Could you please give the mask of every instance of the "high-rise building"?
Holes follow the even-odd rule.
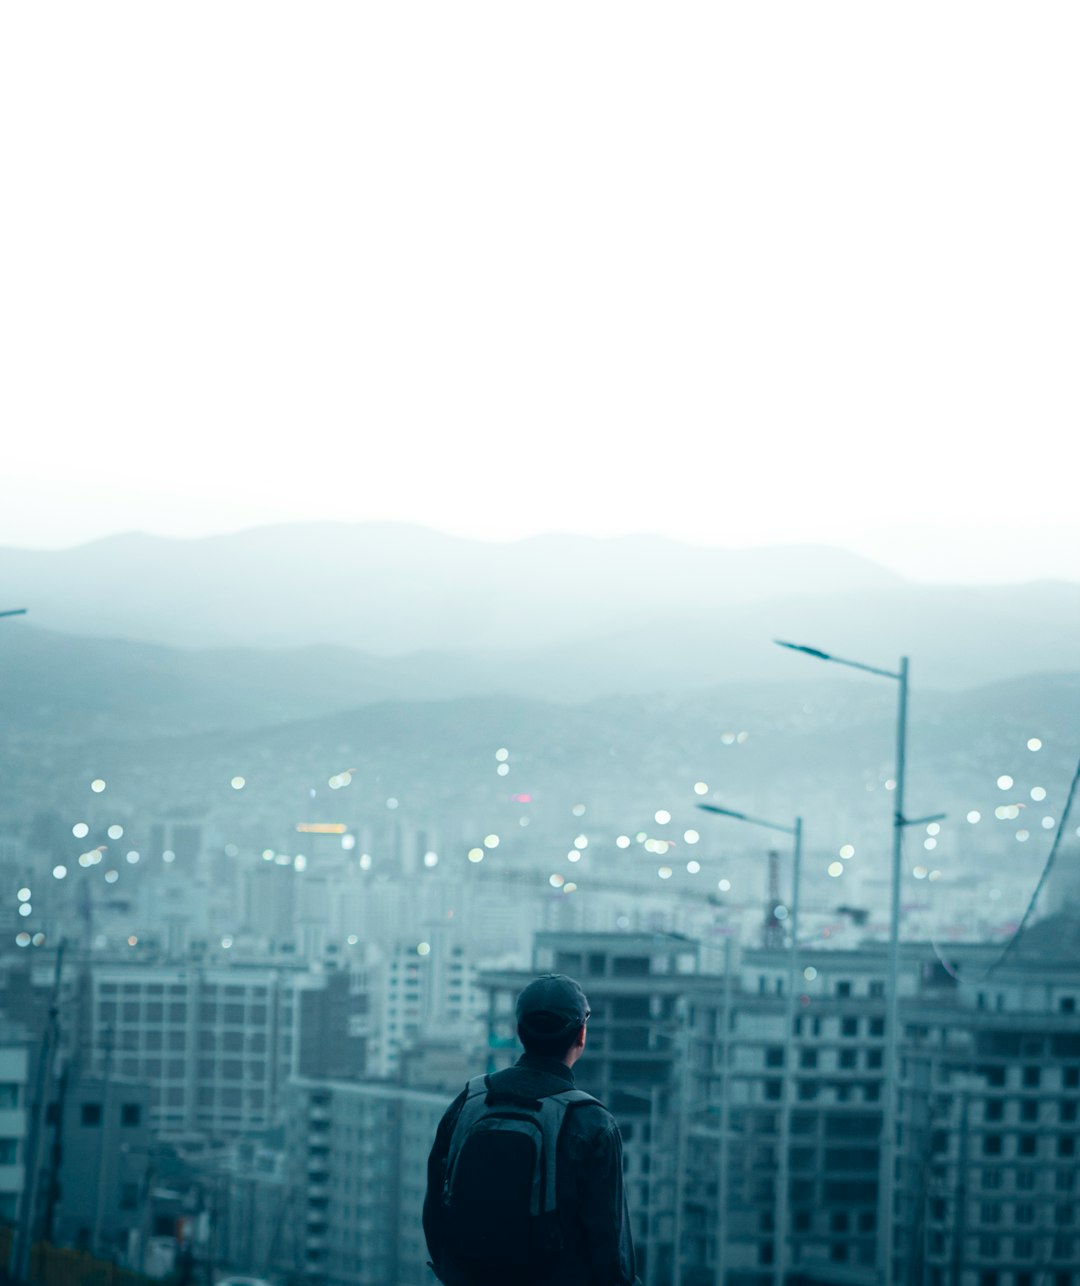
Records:
[[[222,1140],[267,1130],[281,1118],[283,1088],[291,1075],[314,1069],[359,1077],[366,1072],[369,998],[364,974],[356,978],[347,971],[314,971],[297,966],[236,963],[227,965],[190,965],[110,964],[93,967],[90,979],[92,1056],[94,1069],[140,1080],[150,1088],[150,1122],[156,1133],[174,1136],[195,1133]]]
[[[439,1119],[449,1102],[447,1095],[387,1084],[345,1082],[296,1078],[289,1087],[287,1167],[294,1180],[291,1214],[297,1224],[295,1238],[300,1250],[302,1278],[313,1286],[406,1286],[430,1280],[421,1221],[427,1158]]]

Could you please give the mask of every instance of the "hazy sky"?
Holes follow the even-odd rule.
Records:
[[[1078,409],[1080,168],[1076,164],[1080,11],[1073,3],[469,4],[214,3],[6,5],[0,15],[0,50],[3,415],[0,543],[57,547],[133,527],[182,536],[304,518],[415,520],[463,534],[497,538],[556,530],[609,534],[646,529],[713,545],[830,541],[864,549],[920,576],[1080,576]]]

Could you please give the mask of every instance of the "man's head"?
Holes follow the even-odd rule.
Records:
[[[560,1059],[572,1067],[583,1051],[585,1042],[585,1025],[590,1013],[587,998],[577,982],[565,975],[545,974],[530,982],[518,996],[516,1004],[517,1033],[527,1052]]]

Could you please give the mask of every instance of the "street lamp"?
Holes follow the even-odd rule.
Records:
[[[789,909],[790,935],[788,954],[788,976],[786,988],[783,1088],[777,1191],[775,1202],[775,1233],[774,1280],[777,1286],[784,1286],[788,1261],[789,1177],[794,1046],[795,1009],[802,850],[802,817],[797,817],[792,826],[779,824],[715,805],[701,803],[696,806],[704,811],[793,836],[793,859],[791,905]],[[719,1210],[719,1217],[723,1221],[727,1211]],[[725,1023],[730,1019],[725,1013]]]
[[[896,1126],[898,1111],[899,929],[903,831],[905,827],[944,819],[945,813],[911,819],[904,816],[909,660],[901,656],[898,672],[838,657],[817,648],[774,639],[778,646],[805,654],[817,659],[845,666],[897,681],[899,686],[896,746],[895,802],[893,814],[893,830],[888,964],[886,979],[886,1033],[885,1061],[887,1078],[881,1154],[878,1233],[880,1268],[883,1286],[893,1286],[893,1253],[891,1241],[895,1182]]]

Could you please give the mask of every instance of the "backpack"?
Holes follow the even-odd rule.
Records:
[[[556,1209],[556,1158],[558,1137],[568,1110],[575,1105],[599,1102],[592,1096],[574,1088],[538,1099],[492,1088],[486,1075],[468,1081],[467,1094],[449,1143],[442,1197],[446,1246],[455,1263],[486,1276],[484,1270],[515,1270],[515,1281],[542,1276],[556,1265],[563,1247]]]

